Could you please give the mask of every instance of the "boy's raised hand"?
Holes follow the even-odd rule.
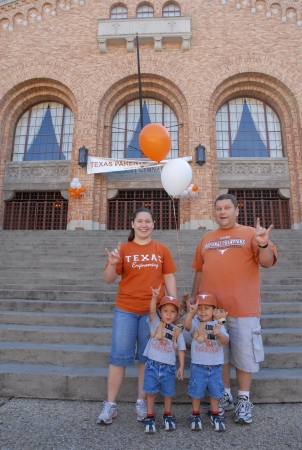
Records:
[[[197,305],[196,303],[192,303],[188,301],[187,304],[187,311],[190,313],[195,313],[193,314],[197,313]]]
[[[151,287],[152,292],[152,296],[154,297],[158,297],[160,293],[161,285],[161,283],[158,288],[153,288]]]

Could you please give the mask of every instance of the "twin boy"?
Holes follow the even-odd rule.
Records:
[[[152,297],[150,305],[150,314],[148,320],[151,335],[144,353],[148,358],[145,367],[143,390],[147,395],[147,417],[143,420],[146,433],[156,433],[154,410],[154,404],[157,393],[161,392],[164,397],[164,405],[163,424],[166,431],[173,431],[176,427],[176,419],[172,412],[172,398],[175,392],[175,373],[179,380],[183,380],[184,373],[185,355],[186,344],[182,332],[182,326],[178,322],[180,307],[178,299],[166,295],[161,299],[158,312],[155,307],[160,288],[152,290]],[[207,388],[210,397],[211,409],[211,423],[215,431],[225,431],[225,418],[219,415],[219,399],[224,395],[224,387],[222,379],[223,350],[222,345],[228,344],[229,338],[224,326],[219,324],[213,317],[217,304],[216,298],[211,294],[199,294],[196,298],[196,304],[189,304],[189,310],[184,321],[184,327],[192,334],[191,351],[191,375],[188,390],[189,395],[192,399],[192,414],[188,419],[191,431],[198,431],[202,429],[202,423],[200,415],[200,402]],[[179,368],[176,374],[176,351],[178,352]]]

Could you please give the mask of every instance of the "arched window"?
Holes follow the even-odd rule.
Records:
[[[18,122],[15,133],[13,155],[13,161],[27,161],[50,160],[71,160],[74,117],[70,109],[61,104],[53,102],[45,102],[32,107],[24,113]]]
[[[273,110],[265,103],[259,100],[248,98],[239,98],[230,101],[221,107],[216,116],[216,127],[217,149],[218,157],[283,157],[282,147],[281,130],[279,119]]]
[[[128,103],[120,109],[114,118],[112,123],[111,146],[111,157],[119,159],[128,158],[135,158],[146,157],[140,150],[138,139],[141,130],[140,111],[139,99]],[[144,126],[150,123],[158,123],[164,125],[168,130],[170,134],[172,142],[170,151],[167,158],[178,158],[178,122],[176,116],[170,107],[158,100],[152,99],[143,99],[143,124]]]
[[[173,3],[169,3],[163,7],[163,17],[178,17],[181,15],[180,12],[180,7],[177,5]]]
[[[110,18],[113,19],[121,19],[126,18],[128,17],[127,8],[124,6],[117,6],[113,8],[112,7],[110,14]]]
[[[142,5],[137,8],[137,18],[147,18],[154,17],[154,10],[152,6],[148,5]]]

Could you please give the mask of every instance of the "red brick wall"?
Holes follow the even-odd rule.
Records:
[[[164,100],[175,112],[181,125],[179,137],[180,155],[194,155],[194,148],[201,142],[207,149],[207,163],[202,167],[192,164],[194,183],[198,184],[200,194],[192,209],[187,202],[181,212],[181,223],[193,220],[212,219],[212,203],[218,192],[218,179],[215,132],[215,116],[218,109],[228,100],[237,96],[252,96],[266,101],[278,114],[282,126],[284,151],[289,160],[291,189],[291,223],[302,223],[301,199],[302,189],[301,127],[302,87],[302,27],[296,26],[296,21],[301,19],[300,5],[295,3],[297,16],[282,24],[280,16],[286,14],[287,3],[282,0],[278,3],[283,11],[266,18],[267,3],[261,11],[257,7],[261,2],[248,2],[237,11],[235,1],[228,0],[224,7],[219,0],[187,0],[179,2],[181,13],[192,16],[192,39],[190,51],[183,52],[178,44],[164,44],[163,52],[155,53],[152,45],[142,45],[140,49],[141,69],[144,95]],[[25,0],[11,3],[0,7],[0,184],[1,190],[5,164],[11,157],[14,129],[22,112],[32,104],[47,100],[63,102],[73,111],[75,118],[71,178],[78,177],[87,188],[87,195],[82,203],[83,219],[106,223],[106,180],[98,176],[88,176],[77,164],[77,151],[83,144],[88,148],[90,155],[109,156],[110,129],[104,126],[110,124],[118,109],[126,102],[137,97],[137,70],[136,53],[127,53],[124,46],[109,46],[108,54],[99,54],[97,39],[97,18],[109,18],[111,5],[120,4],[114,1],[86,0],[84,7],[72,2],[48,2],[50,10],[56,10],[56,17],[42,11],[46,2]],[[127,0],[128,17],[134,17],[139,1]],[[152,2],[156,16],[160,17],[165,1],[157,0]],[[76,220],[77,213],[75,202],[71,202],[68,220]],[[29,17],[33,9],[43,18],[40,22]],[[71,6],[69,12],[60,9],[61,3]],[[12,33],[2,26],[6,23],[15,28]],[[257,13],[252,15],[251,8],[256,5]],[[21,25],[25,19],[29,26]]]

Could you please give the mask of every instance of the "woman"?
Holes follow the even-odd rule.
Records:
[[[143,354],[148,341],[149,329],[146,321],[149,314],[151,295],[151,288],[156,288],[161,284],[161,290],[158,300],[158,304],[166,289],[167,295],[177,297],[177,288],[174,273],[177,270],[170,251],[166,245],[151,239],[151,234],[154,228],[154,221],[152,213],[148,208],[141,207],[133,213],[131,224],[132,228],[126,243],[120,244],[111,253],[106,249],[108,256],[108,261],[104,270],[104,279],[107,284],[115,281],[121,274],[116,300],[112,331],[112,341],[107,383],[108,397],[100,414],[97,422],[103,424],[110,424],[117,415],[116,400],[123,382],[126,366],[134,365],[134,359],[139,360],[138,379],[138,398],[136,404],[137,420],[142,421],[146,416],[145,393],[142,392],[142,388],[146,358]]]

